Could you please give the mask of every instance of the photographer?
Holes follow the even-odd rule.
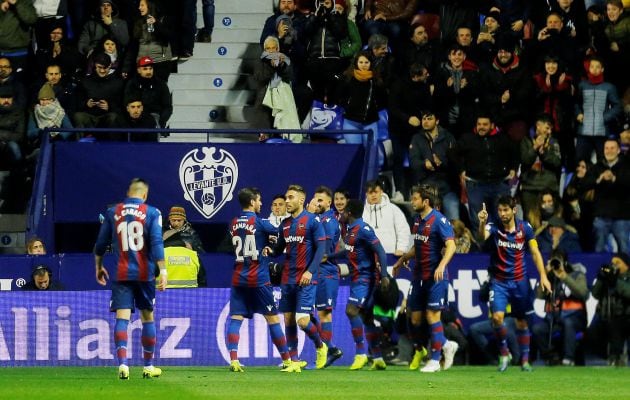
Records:
[[[549,293],[544,293],[539,286],[536,291],[537,298],[545,299],[545,309],[546,313],[545,320],[536,324],[533,329],[534,339],[540,351],[541,356],[549,365],[555,365],[561,361],[562,365],[568,366],[575,365],[576,339],[576,333],[585,331],[587,318],[585,302],[589,294],[585,276],[586,268],[581,264],[570,264],[566,252],[560,249],[556,249],[552,252],[545,269],[553,290]],[[560,333],[561,343],[554,343],[553,338],[556,332]]]
[[[630,275],[629,271],[630,261],[630,256],[624,253],[618,253],[612,256],[610,265],[604,265],[600,270],[592,290],[593,296],[599,301],[597,306],[596,315],[606,325],[607,339],[609,347],[608,355],[609,365],[622,366],[621,356],[625,341],[630,335]]]

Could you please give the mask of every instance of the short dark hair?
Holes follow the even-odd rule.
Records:
[[[554,122],[553,124],[553,119],[549,114],[545,113],[540,113],[536,118],[535,122],[542,122],[550,124],[553,128]]]
[[[350,199],[351,197],[350,192],[347,190],[343,188],[337,188],[334,192],[334,194],[340,193],[341,194],[347,199]]]
[[[102,52],[98,52],[94,57],[93,60],[95,65],[97,64],[105,66],[109,68],[112,64],[110,56]]]
[[[350,215],[355,218],[361,218],[363,214],[364,204],[361,200],[355,199],[350,199],[347,204],[345,208],[345,212],[346,212]]]
[[[379,188],[382,190],[384,189],[382,183],[378,180],[371,180],[366,183],[366,192],[374,191],[375,189]]]
[[[516,202],[514,198],[512,196],[508,195],[502,195],[498,197],[497,201],[497,205],[507,206],[511,208],[515,208],[516,206]]]
[[[242,189],[238,193],[238,198],[240,206],[244,208],[250,207],[252,201],[255,201],[258,196],[260,195],[260,191],[256,188],[251,187],[247,187]]]
[[[283,194],[277,194],[273,196],[272,201],[272,202],[276,200],[276,199],[280,199],[285,200],[285,195]]]
[[[418,193],[422,199],[428,199],[430,207],[434,207],[437,203],[439,198],[439,194],[437,186],[425,184],[420,185],[416,185],[412,187],[412,193]]]
[[[323,193],[327,195],[328,197],[332,199],[333,198],[333,194],[332,190],[329,187],[322,185],[316,188],[314,193]]]
[[[291,191],[290,190],[299,192],[305,195],[306,195],[306,192],[302,186],[297,184],[292,184],[288,186],[287,191]]]

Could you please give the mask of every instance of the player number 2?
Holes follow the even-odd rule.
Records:
[[[232,241],[235,251],[236,261],[242,262],[246,256],[254,260],[258,260],[258,251],[256,248],[255,237],[252,235],[246,235],[243,244],[243,239],[239,236],[233,236]]]
[[[141,222],[137,221],[132,221],[130,222],[124,222],[120,223],[117,227],[117,232],[121,239],[122,250],[125,251],[131,250],[134,251],[141,251],[144,245],[143,226]]]

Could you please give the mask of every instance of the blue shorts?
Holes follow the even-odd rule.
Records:
[[[328,277],[320,276],[317,286],[316,293],[316,306],[317,310],[327,310],[331,311],[336,307],[336,303],[338,292],[339,284],[339,280],[338,276]]]
[[[361,309],[366,309],[364,310],[372,309],[374,304],[374,292],[375,286],[374,282],[362,282],[360,281],[351,283],[349,296],[347,304],[351,304],[356,306]]]
[[[281,298],[279,304],[279,311],[285,313],[287,312],[292,313],[312,313],[315,300],[317,286],[312,284],[305,286],[300,286],[296,284],[285,284],[281,286]]]
[[[526,278],[519,281],[511,281],[505,282],[492,279],[490,285],[490,304],[492,312],[505,312],[507,308],[508,303],[511,304],[512,315],[518,319],[523,319],[533,312],[533,290],[530,285],[529,280]]]
[[[273,315],[277,314],[273,293],[273,287],[270,285],[259,287],[232,287],[230,295],[230,315],[239,315],[245,318],[251,319],[254,313],[265,315]]]
[[[110,311],[114,311],[122,309],[129,309],[133,312],[137,308],[140,310],[146,310],[153,311],[155,300],[155,281],[146,282],[134,281],[121,281],[112,283],[110,306]]]
[[[407,300],[407,306],[410,311],[427,311],[425,310],[439,311],[445,309],[448,303],[447,304],[448,287],[449,283],[447,280],[443,280],[436,282],[433,280],[424,280],[420,281],[414,281],[411,283]]]

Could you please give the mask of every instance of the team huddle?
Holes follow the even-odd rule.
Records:
[[[310,203],[305,206],[306,192],[300,185],[289,185],[285,195],[288,217],[277,227],[259,216],[262,205],[261,192],[255,188],[243,188],[237,193],[242,212],[232,220],[229,229],[235,257],[230,298],[230,316],[227,333],[227,346],[230,356],[230,371],[244,372],[237,356],[242,321],[256,313],[263,315],[268,325],[270,336],[282,359],[282,372],[299,373],[309,363],[298,358],[298,327],[313,343],[316,355],[315,368],[320,369],[330,366],[343,355],[343,350],[334,345],[332,327],[332,312],[336,305],[340,275],[337,261],[348,260],[350,283],[346,311],[355,345],[355,356],[349,370],[361,370],[372,360],[369,370],[386,370],[386,365],[380,349],[381,329],[374,319],[374,299],[376,291],[388,289],[394,278],[388,275],[386,254],[372,227],[363,221],[363,201],[350,199],[340,216],[331,208],[334,193],[325,186],[318,187]],[[155,336],[153,317],[157,271],[159,271],[157,289],[164,290],[167,280],[160,230],[161,220],[159,210],[145,204],[149,187],[143,180],[133,180],[125,201],[109,209],[95,246],[96,276],[98,282],[105,285],[109,275],[102,263],[102,256],[111,242],[118,261],[113,277],[111,309],[116,312],[115,339],[120,379],[129,379],[126,353],[128,324],[131,310],[140,308],[143,326],[142,337],[144,360],[143,377],[148,378],[160,376],[162,370],[152,365]],[[439,202],[437,188],[427,185],[413,187],[411,204],[417,214],[412,229],[413,245],[393,266],[393,277],[403,268],[411,269],[412,279],[407,301],[409,336],[416,349],[409,368],[431,373],[450,369],[459,344],[445,338],[440,312],[446,307],[449,282],[447,266],[455,252],[454,230],[447,218],[434,207]],[[527,243],[541,277],[541,288],[549,290],[541,256],[529,224],[515,219],[513,199],[506,197],[498,200],[499,224],[488,223],[488,213],[484,208],[479,213],[481,239],[492,239],[495,248],[492,259],[490,302],[494,329],[500,344],[499,371],[505,371],[510,362],[503,316],[509,302],[517,321],[522,371],[532,371],[528,360],[529,332],[525,317],[533,308],[533,295],[527,276],[524,254]],[[282,257],[279,306],[274,301],[270,272],[271,257]],[[281,324],[279,312],[284,316],[284,332]]]

